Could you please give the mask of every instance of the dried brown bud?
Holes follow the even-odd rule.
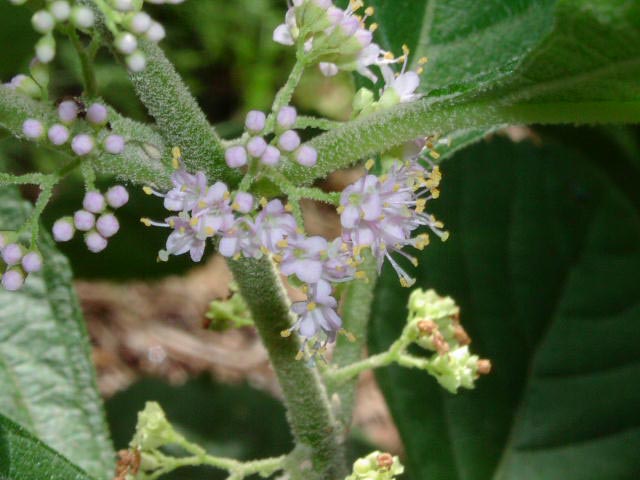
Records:
[[[432,320],[425,319],[418,321],[417,326],[417,327],[421,335],[431,335],[437,328],[436,324]]]
[[[139,450],[119,450],[118,455],[119,459],[116,465],[116,475],[113,480],[124,480],[129,475],[136,475],[140,466],[141,458]]]
[[[377,460],[378,468],[383,469],[389,469],[393,466],[394,460],[392,455],[388,453],[380,453],[382,454],[378,455]]]
[[[450,351],[450,347],[448,343],[444,339],[441,333],[436,331],[433,335],[433,343],[436,350],[439,355],[444,355]]]
[[[490,360],[486,359],[479,359],[477,363],[477,370],[478,374],[482,375],[486,375],[490,373],[492,368],[492,365]]]
[[[471,339],[464,328],[459,324],[457,324],[454,328],[454,336],[457,341],[462,345],[468,345],[471,343]]]
[[[460,310],[458,307],[452,317],[454,322],[459,323],[460,321]]]

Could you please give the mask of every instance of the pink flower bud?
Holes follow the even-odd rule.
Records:
[[[64,125],[56,124],[49,128],[48,137],[52,144],[59,146],[64,144],[68,141],[70,134],[68,129]]]
[[[54,224],[52,230],[53,236],[55,241],[60,242],[65,242],[70,240],[74,237],[75,229],[72,219],[67,217],[57,220]]]
[[[315,165],[317,161],[317,151],[312,147],[307,145],[303,145],[296,151],[295,156],[296,160],[299,164],[307,167],[311,167]]]
[[[300,144],[300,137],[296,132],[292,130],[287,130],[289,131],[284,132],[279,139],[278,144],[281,150],[288,152],[294,151]]]
[[[247,144],[247,150],[249,154],[253,157],[260,157],[264,152],[267,146],[266,141],[261,137],[253,137]]]
[[[115,209],[119,208],[123,206],[127,203],[129,199],[129,195],[127,191],[122,185],[117,185],[110,188],[107,192],[106,196],[107,202],[111,207]]]
[[[106,137],[103,143],[106,152],[110,153],[115,155],[120,154],[124,151],[125,145],[125,141],[123,137],[115,134],[111,134]]]
[[[95,217],[91,212],[80,210],[74,213],[74,223],[76,228],[81,231],[89,231],[94,227],[95,223]]]
[[[85,237],[85,243],[90,251],[94,253],[99,253],[107,247],[108,241],[97,232],[93,231],[86,234]]]
[[[279,162],[280,158],[280,152],[276,147],[269,145],[265,150],[260,159],[261,163],[270,166],[275,166]]]
[[[22,266],[26,273],[34,273],[40,271],[42,267],[43,261],[42,256],[37,252],[29,252],[23,257],[22,262]]]
[[[114,215],[110,213],[106,213],[99,217],[96,223],[96,228],[102,237],[109,238],[116,234],[119,230],[119,223],[117,219]]]
[[[225,159],[228,166],[232,168],[239,168],[247,164],[247,153],[243,146],[235,146],[226,150],[225,155]]]
[[[30,139],[39,139],[44,133],[44,128],[41,122],[35,119],[27,119],[23,124],[23,132],[26,137]]]
[[[246,128],[251,131],[257,133],[261,132],[264,129],[266,121],[266,116],[263,111],[253,110],[248,112],[245,123]]]

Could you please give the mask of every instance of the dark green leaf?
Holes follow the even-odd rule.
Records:
[[[638,169],[618,152],[616,163],[624,162],[627,179],[611,176],[605,166],[617,155],[614,149],[603,163],[566,148],[554,147],[536,148],[527,144],[514,145],[498,139],[469,149],[443,165],[442,197],[432,204],[453,235],[447,243],[430,245],[421,258],[417,286],[436,289],[441,295],[450,295],[461,305],[463,322],[473,339],[472,349],[493,361],[494,372],[480,380],[476,390],[452,396],[423,373],[396,369],[380,370],[379,378],[405,443],[412,478],[436,480],[632,479],[640,476],[640,413],[637,408],[640,401],[640,317],[638,272],[640,268],[640,222],[637,189],[626,188],[628,183],[637,185],[640,180]],[[373,309],[372,346],[379,351],[399,335],[406,313],[408,290],[400,288],[393,272],[385,270]]]
[[[54,451],[17,424],[0,414],[0,480],[92,480],[85,472]]]
[[[29,276],[25,287],[18,292],[10,292],[0,289],[0,411],[21,424],[42,440],[98,478],[110,478],[114,465],[114,454],[105,425],[101,401],[96,386],[85,324],[72,285],[72,276],[67,260],[56,251],[50,238],[46,234],[39,246],[45,262],[42,274]],[[0,188],[0,224],[3,230],[15,230],[22,224],[30,209],[13,188]]]

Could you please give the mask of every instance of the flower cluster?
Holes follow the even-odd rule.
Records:
[[[287,12],[284,23],[276,28],[273,35],[275,41],[284,45],[296,45],[304,51],[308,62],[318,65],[324,76],[334,76],[340,71],[355,71],[376,83],[377,77],[371,69],[372,66],[382,66],[404,60],[395,58],[392,53],[384,50],[373,40],[373,33],[378,27],[374,22],[367,27],[366,22],[374,13],[374,7],[365,8],[362,0],[351,0],[346,10],[335,6],[331,0],[294,0]],[[357,13],[364,8],[364,15]]]
[[[125,147],[125,140],[122,136],[112,133],[108,125],[108,108],[100,103],[94,103],[86,107],[79,99],[63,100],[58,106],[57,110],[59,122],[48,126],[44,125],[39,119],[28,119],[23,123],[22,130],[23,135],[28,139],[35,141],[46,139],[55,146],[62,146],[69,143],[72,152],[81,157],[86,156],[97,150],[101,150],[110,154],[121,154]],[[86,121],[77,121],[83,117]],[[91,131],[86,128],[88,123]]]
[[[262,166],[274,167],[286,159],[292,159],[304,166],[311,167],[317,163],[317,152],[313,147],[306,145],[301,145],[301,138],[293,128],[297,119],[297,112],[295,108],[290,106],[285,106],[280,109],[275,116],[275,129],[268,128],[266,114],[260,111],[250,111],[246,118],[245,125],[247,132],[241,139],[241,144],[232,146],[225,151],[225,159],[228,166],[232,168],[241,168],[252,162]],[[270,142],[265,136],[271,135]]]
[[[1,282],[2,287],[8,291],[17,291],[23,286],[26,279],[29,274],[38,272],[42,269],[43,261],[41,254],[36,250],[27,250],[20,242],[11,240],[12,235],[8,233],[0,233],[0,265],[4,266]]]
[[[404,467],[400,462],[398,457],[387,453],[383,453],[376,451],[363,458],[358,459],[354,462],[352,474],[348,476],[345,480],[393,480],[404,472]]]
[[[83,209],[76,211],[72,217],[63,217],[55,222],[52,229],[54,239],[59,242],[68,242],[74,237],[76,230],[84,233],[84,240],[87,247],[92,253],[98,253],[107,247],[109,238],[113,237],[119,230],[120,226],[116,217],[111,209],[115,210],[125,205],[129,199],[128,191],[121,185],[117,185],[110,188],[104,195],[97,191],[90,191],[86,193],[83,202]]]
[[[110,31],[114,38],[114,44],[117,50],[124,55],[127,66],[131,71],[136,72],[144,70],[146,63],[145,55],[138,47],[139,39],[144,38],[156,43],[162,40],[166,34],[163,26],[159,22],[155,21],[146,13],[142,11],[144,0],[109,0],[105,2],[96,3],[96,7],[104,17],[105,25]],[[66,28],[70,26],[83,32],[87,32],[95,26],[96,16],[93,10],[77,1],[71,0],[46,0],[44,7],[33,14],[31,21],[35,31],[42,35],[35,47],[36,57],[39,61],[46,64],[51,62],[56,56],[56,41],[54,35],[55,27]],[[157,4],[176,4],[181,3],[185,0],[147,0],[147,2]],[[23,5],[27,0],[9,0],[15,5]]]

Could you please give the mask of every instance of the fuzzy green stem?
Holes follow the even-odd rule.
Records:
[[[352,342],[347,336],[340,336],[337,341],[332,362],[337,368],[357,362],[362,356],[367,340],[368,328],[377,277],[376,264],[374,258],[368,254],[360,268],[367,277],[367,281],[359,280],[352,281],[347,284],[342,295],[342,303],[341,308],[343,324],[343,328],[352,334],[354,338]],[[357,378],[353,378],[354,381],[346,383],[329,381],[327,387],[331,395],[337,394],[340,399],[340,411],[339,418],[346,429],[350,424],[355,400],[356,384]],[[326,377],[330,380],[334,377]]]
[[[46,181],[49,175],[40,173],[32,173],[21,175],[14,175],[0,172],[0,186],[13,185],[24,185],[28,184],[39,185]]]
[[[85,95],[91,98],[97,96],[97,81],[91,56],[87,49],[82,43],[74,27],[68,27],[66,32],[78,55],[80,61]]]
[[[310,143],[318,152],[318,164],[310,169],[292,162],[285,162],[280,169],[295,185],[309,185],[316,179],[326,177],[329,173],[352,165],[356,162],[406,142],[431,134],[445,135],[461,130],[473,128],[494,128],[500,125],[518,124],[601,123],[640,122],[640,102],[576,102],[505,104],[497,101],[471,97],[458,98],[441,98],[427,99],[399,105],[390,109],[345,124],[313,139]]]
[[[304,57],[299,54],[296,62],[293,67],[291,72],[285,84],[278,92],[272,105],[272,113],[267,122],[267,129],[273,126],[275,119],[274,115],[277,115],[278,111],[283,107],[289,105],[294,92],[302,77],[306,64]]]
[[[147,59],[147,67],[141,72],[131,74],[131,79],[137,94],[155,120],[160,131],[169,147],[177,146],[181,148],[185,164],[190,171],[204,171],[211,182],[220,180],[230,185],[237,185],[241,178],[240,172],[227,166],[224,160],[224,153],[220,140],[174,67],[158,46],[148,41],[141,41],[140,46]]]
[[[332,130],[341,126],[345,123],[344,122],[334,121],[327,119],[314,117],[304,116],[298,116],[295,126],[296,129],[302,129],[311,128],[323,130]]]
[[[289,301],[273,264],[268,258],[264,257],[258,260],[252,259],[229,260],[229,264],[239,287],[240,292],[250,309],[253,319],[268,353],[282,389],[288,413],[288,418],[294,437],[299,444],[309,448],[314,472],[319,479],[340,479],[346,474],[344,458],[336,425],[325,390],[315,369],[295,359],[301,345],[298,337],[282,338],[280,332],[289,329],[293,321],[289,308]]]

